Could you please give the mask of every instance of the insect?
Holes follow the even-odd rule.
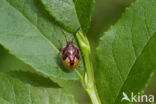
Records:
[[[80,53],[79,48],[75,47],[77,46],[73,44],[74,37],[78,31],[79,29],[75,32],[75,33],[73,37],[72,41],[67,41],[66,35],[63,33],[66,40],[66,46],[61,49],[61,58],[63,65],[64,63],[65,68],[70,69],[68,70],[73,70],[74,69],[78,66],[80,59]]]

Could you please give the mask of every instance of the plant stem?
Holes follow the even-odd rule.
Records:
[[[78,42],[80,46],[81,51],[83,55],[85,66],[86,71],[84,76],[81,81],[82,84],[84,88],[90,97],[91,100],[93,104],[101,104],[100,98],[99,98],[95,84],[94,75],[93,66],[92,64],[91,51],[90,47],[89,42],[86,36],[83,35],[82,32],[78,32],[76,35]]]

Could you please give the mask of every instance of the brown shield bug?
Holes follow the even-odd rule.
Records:
[[[72,41],[67,41],[66,35],[65,35],[63,31],[63,33],[66,40],[66,46],[61,49],[61,58],[63,65],[64,63],[65,68],[70,69],[68,70],[73,70],[74,69],[78,66],[80,59],[80,52],[78,47],[77,49],[77,46],[73,44],[73,41],[77,32],[80,30],[78,28],[74,35]]]

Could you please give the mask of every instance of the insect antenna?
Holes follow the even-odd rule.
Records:
[[[66,42],[67,44],[68,42],[67,38],[63,30],[61,29],[62,32],[65,38]]]
[[[71,41],[73,44],[73,40],[75,39],[77,32],[80,30],[80,26],[75,32],[73,35],[72,41]]]

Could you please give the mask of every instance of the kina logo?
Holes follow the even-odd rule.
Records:
[[[122,94],[123,96],[121,100],[121,102],[125,101],[132,102],[150,102],[150,103],[154,102],[154,95],[144,95],[146,94],[141,95],[140,93],[136,94],[135,94],[132,92],[131,91],[130,98],[124,91]]]

